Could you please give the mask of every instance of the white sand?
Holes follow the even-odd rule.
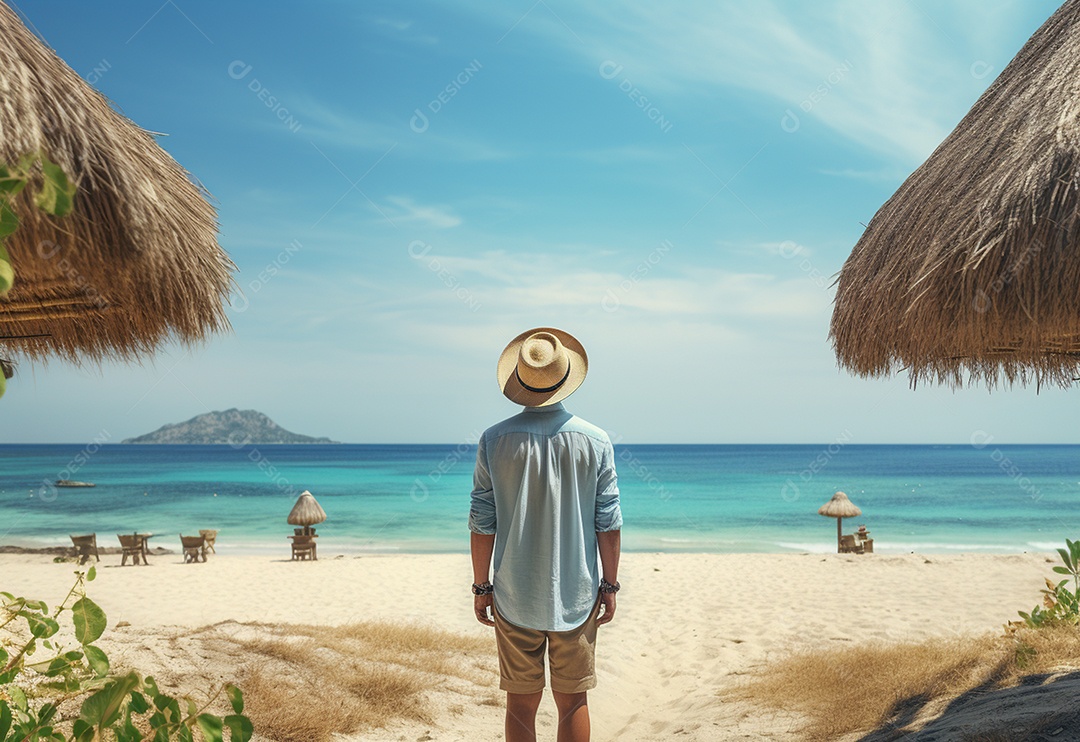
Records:
[[[1040,601],[1039,591],[1056,558],[1049,555],[713,555],[633,553],[623,555],[618,611],[614,622],[601,628],[598,643],[599,687],[589,694],[595,740],[643,740],[793,739],[792,719],[723,704],[716,693],[743,673],[792,649],[877,639],[896,640],[994,631]],[[147,567],[118,567],[119,556],[106,556],[88,593],[107,611],[111,627],[123,620],[132,626],[109,630],[116,642],[157,627],[156,636],[168,636],[170,627],[196,627],[223,621],[340,624],[358,620],[422,621],[445,629],[479,635],[491,632],[472,618],[471,571],[467,555],[324,555],[314,564],[222,553],[205,564],[183,565],[178,555],[155,557]],[[502,709],[492,706],[478,706],[463,714],[443,713],[435,725],[410,725],[359,735],[354,739],[375,740],[485,740],[501,738]],[[49,556],[0,554],[0,589],[56,603],[71,586],[73,564],[53,564]],[[541,738],[554,739],[552,704],[546,698],[540,717]],[[153,640],[138,639],[150,651]],[[498,667],[491,656],[492,679]]]

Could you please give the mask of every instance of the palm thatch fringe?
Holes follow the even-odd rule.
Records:
[[[840,364],[862,376],[884,376],[906,368],[913,385],[922,379],[954,386],[983,382],[990,387],[1032,382],[1070,386],[1080,366],[1080,0],[1068,0],[1031,38],[950,135],[877,212],[840,272],[830,335]]]
[[[218,245],[215,210],[184,170],[143,130],[117,112],[105,98],[84,81],[25,27],[14,12],[0,1],[0,162],[13,163],[26,152],[43,152],[79,184],[73,213],[59,221],[35,209],[29,187],[17,198],[14,205],[21,227],[5,242],[16,272],[16,284],[0,304],[0,353],[40,359],[55,355],[77,362],[112,357],[128,360],[149,353],[166,340],[193,342],[229,327],[223,305],[231,292],[234,266]],[[67,302],[71,311],[46,311]]]
[[[286,520],[290,525],[309,526],[324,522],[327,517],[326,513],[309,491],[304,491],[298,498]]]
[[[818,514],[823,516],[832,517],[845,518],[856,517],[862,514],[862,510],[852,503],[844,492],[838,490],[830,500],[819,508]]]

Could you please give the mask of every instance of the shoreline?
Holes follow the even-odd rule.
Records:
[[[1020,546],[977,544],[908,543],[891,545],[875,542],[875,554],[863,555],[869,558],[885,556],[925,555],[997,555],[1056,554],[1056,549],[1064,546],[1064,536],[1060,542],[1027,542]],[[319,543],[320,554],[326,553],[326,559],[333,556],[392,555],[467,555],[469,551],[467,539],[451,548],[444,544],[409,541],[368,544],[328,538]],[[712,549],[689,545],[685,547],[651,543],[641,547],[623,545],[622,554],[742,555],[765,556],[826,555],[837,554],[835,542],[817,544],[810,543],[782,544],[778,550]],[[216,546],[221,556],[276,556],[291,553],[287,536],[278,541],[254,540],[239,542],[219,539]],[[46,554],[56,556],[70,555],[74,552],[69,540],[66,545],[58,538],[43,539],[19,539],[14,543],[0,544],[0,554]],[[167,538],[177,542],[176,548],[151,546],[150,556],[180,553],[178,537],[172,534],[155,537],[159,542]],[[123,552],[118,545],[99,543],[99,554],[117,555]]]

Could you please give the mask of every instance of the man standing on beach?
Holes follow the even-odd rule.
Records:
[[[500,669],[500,688],[507,692],[505,731],[508,742],[535,740],[535,716],[545,688],[544,655],[548,656],[552,693],[559,713],[558,742],[587,742],[591,733],[586,692],[595,686],[594,653],[597,627],[612,620],[615,611],[622,522],[612,444],[605,432],[566,411],[561,402],[584,381],[589,363],[583,347],[571,334],[553,328],[537,328],[518,335],[504,350],[498,362],[498,380],[504,395],[526,409],[486,430],[479,440],[469,521],[474,579],[474,612],[480,623],[495,627]]]

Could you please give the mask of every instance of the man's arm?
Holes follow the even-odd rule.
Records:
[[[481,584],[490,580],[490,566],[495,540],[495,534],[482,534],[473,532],[470,539],[471,555],[474,575],[473,580],[474,584]],[[488,614],[488,609],[493,606],[493,596],[490,594],[474,596],[474,612],[478,621],[489,626],[495,626]]]
[[[482,435],[478,443],[477,458],[474,474],[474,486],[471,496],[469,523],[471,534],[470,545],[474,576],[473,580],[474,584],[481,584],[489,580],[491,562],[495,540],[496,522],[496,512],[494,496],[490,473],[487,466],[485,439]],[[488,613],[493,606],[493,596],[490,594],[474,596],[474,612],[478,621],[489,626],[495,626]]]
[[[616,584],[620,557],[621,541],[621,530],[613,530],[609,531],[597,532],[597,540],[602,570],[602,578],[612,585]],[[604,611],[597,621],[598,626],[604,624],[613,619],[616,608],[616,593],[602,593],[601,598],[604,607]]]
[[[608,441],[602,453],[597,485],[595,525],[603,579],[613,585],[617,582],[618,567],[620,556],[622,520],[614,452],[612,444]],[[598,626],[607,623],[613,619],[616,607],[615,592],[601,592],[601,598],[605,612],[597,619]]]

